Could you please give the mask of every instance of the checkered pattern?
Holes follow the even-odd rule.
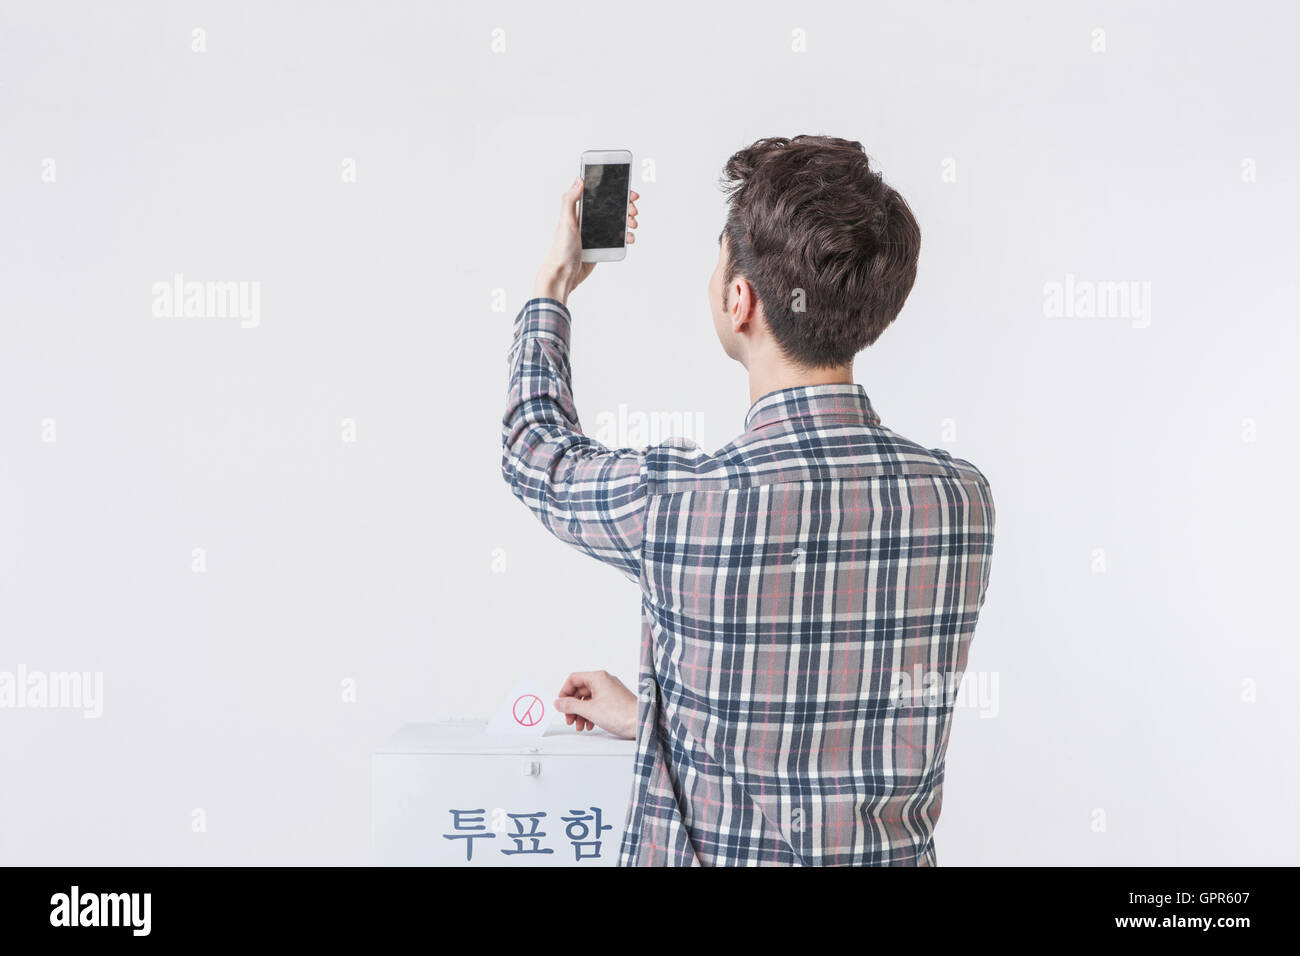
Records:
[[[620,851],[619,865],[937,865],[933,832],[938,818],[954,698],[988,584],[995,516],[989,485],[978,468],[941,450],[928,450],[883,428],[860,385],[827,385],[784,389],[762,397],[749,411],[742,436],[712,455],[683,439],[644,449],[608,449],[581,433],[570,387],[568,308],[553,299],[532,299],[521,309],[510,354],[510,387],[503,427],[503,474],[514,492],[556,536],[618,569],[641,585],[643,618],[635,782]]]

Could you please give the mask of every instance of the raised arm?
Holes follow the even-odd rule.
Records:
[[[594,264],[581,262],[576,206],[582,187],[580,178],[564,195],[555,243],[534,284],[534,297],[527,301],[516,318],[514,338],[509,354],[510,380],[502,433],[502,472],[513,493],[531,509],[554,536],[613,566],[634,580],[640,575],[640,555],[645,513],[644,453],[631,449],[612,450],[582,434],[571,390],[569,347],[572,319],[566,304],[568,293],[590,273]],[[635,205],[629,207],[629,225],[635,228]]]

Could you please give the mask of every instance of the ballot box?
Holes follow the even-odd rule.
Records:
[[[579,733],[568,727],[554,727],[538,738],[518,739],[486,734],[487,721],[458,720],[404,725],[374,752],[372,771],[373,841],[377,865],[532,866],[616,866],[633,780],[634,741],[620,739],[598,730]]]

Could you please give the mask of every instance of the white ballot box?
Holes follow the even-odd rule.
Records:
[[[634,741],[619,739],[598,730],[579,733],[569,727],[553,728],[542,736],[524,739],[485,735],[486,721],[454,721],[405,725],[374,752],[372,773],[373,837],[377,865],[534,866],[616,866],[633,779]]]

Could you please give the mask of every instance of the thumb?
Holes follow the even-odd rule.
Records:
[[[559,712],[565,714],[572,714],[594,721],[595,703],[590,699],[585,700],[574,697],[560,697],[554,701],[554,705]]]
[[[585,183],[579,175],[561,197],[561,210],[563,214],[570,217],[576,222],[576,204],[583,190]]]

